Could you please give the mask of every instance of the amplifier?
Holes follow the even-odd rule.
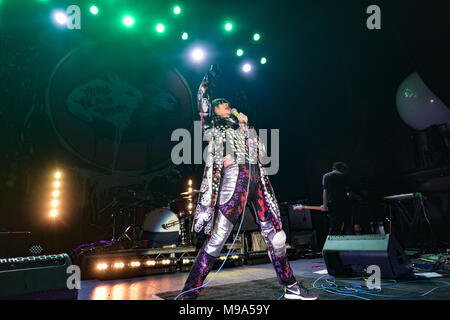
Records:
[[[288,207],[289,219],[289,223],[290,231],[311,230],[313,229],[313,227],[310,210],[308,209],[300,209],[296,208],[299,206],[292,204],[291,203]]]
[[[72,265],[68,254],[56,254],[58,255],[35,256],[6,258],[0,258],[0,299],[56,299],[60,300],[65,299],[76,299],[78,294],[77,289],[69,289],[67,286],[67,281],[71,274],[67,273],[68,267]]]

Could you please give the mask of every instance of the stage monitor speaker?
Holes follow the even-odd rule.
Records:
[[[291,204],[288,206],[289,218],[289,223],[290,231],[312,230],[313,228],[310,210],[308,209],[304,209],[300,210],[298,209],[294,209],[295,204]]]
[[[60,300],[77,299],[78,293],[78,289],[69,289],[67,283],[69,278],[72,274],[68,271],[68,267],[71,266],[71,260],[67,254],[57,254],[59,255],[36,256],[9,258],[0,258],[0,299],[30,300],[53,299]]]
[[[411,273],[412,269],[408,258],[399,244],[391,234],[380,235],[332,236],[327,237],[323,250],[323,255],[329,274],[334,275],[349,275],[364,276],[368,275],[367,271],[367,267],[371,265],[379,266],[382,278],[393,279],[399,278],[407,275]]]

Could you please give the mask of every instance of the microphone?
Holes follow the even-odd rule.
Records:
[[[231,114],[235,116],[237,119],[239,114],[239,113],[236,108],[232,108],[234,109],[231,109]],[[247,124],[245,121],[246,125],[247,125]]]
[[[231,109],[231,114],[235,116],[238,121],[238,117],[239,113],[236,108],[232,108],[234,109]],[[248,131],[248,125],[245,121],[244,123],[246,131]],[[248,135],[248,132],[247,133]]]

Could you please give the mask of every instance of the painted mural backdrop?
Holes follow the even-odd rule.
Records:
[[[175,128],[190,128],[193,122],[192,95],[186,81],[179,72],[154,54],[152,48],[144,48],[92,43],[73,50],[61,59],[52,72],[46,90],[46,108],[56,135],[65,148],[81,159],[99,168],[113,171],[139,171],[152,172],[170,165],[170,135]]]

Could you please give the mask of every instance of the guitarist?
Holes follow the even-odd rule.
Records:
[[[342,162],[335,162],[332,167],[332,171],[325,174],[322,179],[323,191],[323,204],[321,207],[323,211],[328,211],[328,215],[330,219],[329,235],[340,235],[342,223],[344,224],[344,230],[346,235],[353,235],[354,233],[352,223],[352,218],[350,202],[348,196],[349,189],[348,176],[347,178],[348,166]]]

